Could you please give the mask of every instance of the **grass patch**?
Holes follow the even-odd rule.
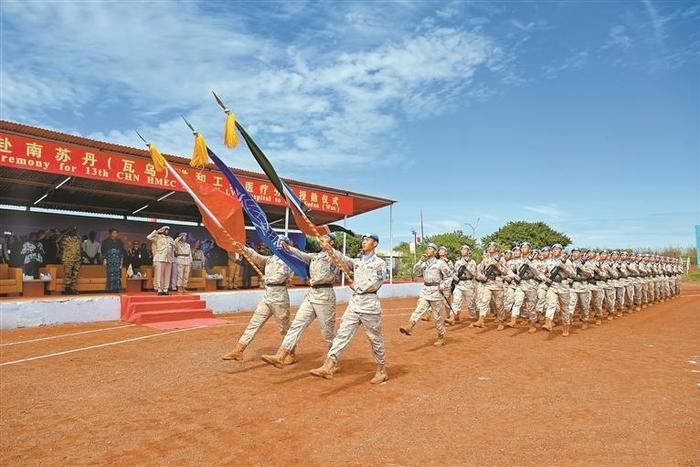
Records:
[[[687,275],[683,276],[683,281],[686,282],[700,282],[700,271],[690,271]]]

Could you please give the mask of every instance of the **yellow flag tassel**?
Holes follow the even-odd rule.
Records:
[[[224,141],[225,145],[229,148],[234,148],[238,143],[238,138],[235,129],[235,115],[232,113],[228,113],[226,119],[225,123],[224,136]]]
[[[150,155],[152,159],[154,167],[156,172],[160,172],[164,170],[166,165],[166,161],[165,159],[154,144],[148,144]]]
[[[209,162],[207,150],[207,146],[206,142],[201,134],[197,134],[195,140],[195,141],[192,159],[189,166],[196,167],[202,167],[208,164]]]

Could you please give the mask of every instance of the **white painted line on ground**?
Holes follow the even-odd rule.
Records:
[[[32,357],[1,363],[0,366],[5,366],[42,359],[88,350],[105,347],[131,342],[171,334],[205,328],[206,326],[196,326],[196,327],[180,329],[143,336],[111,342],[89,346],[65,351]]]
[[[131,327],[135,326],[135,324],[124,325],[105,328],[72,333],[58,335],[39,338],[29,340],[12,342],[8,343],[1,343],[0,346],[9,346],[28,343],[36,342],[66,337],[98,332],[116,329]]]

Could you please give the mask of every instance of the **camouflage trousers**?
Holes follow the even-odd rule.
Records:
[[[412,314],[409,320],[412,325],[415,325],[422,316],[431,310],[435,321],[435,326],[438,336],[443,336],[445,333],[445,325],[441,310],[445,300],[428,300],[422,297],[419,297],[416,309]]]
[[[486,283],[481,288],[477,304],[479,311],[479,317],[485,317],[489,312],[493,303],[498,321],[505,321],[504,295],[503,288],[498,283],[490,284]]]
[[[321,335],[324,341],[330,346],[333,342],[335,335],[336,305],[334,300],[332,303],[311,303],[307,297],[301,304],[287,333],[286,334],[282,343],[282,347],[288,350],[294,349],[307,327],[312,323],[314,319],[318,319]]]
[[[537,303],[537,296],[539,285],[539,283],[533,279],[529,279],[520,281],[514,293],[513,305],[511,311],[511,317],[517,317],[523,315],[528,317],[530,323],[532,324],[536,323],[538,319],[538,315],[536,307]]]
[[[330,349],[328,355],[334,357],[337,362],[343,352],[352,339],[357,329],[361,324],[363,328],[372,348],[373,356],[376,363],[380,365],[384,365],[386,356],[385,351],[384,339],[382,329],[382,317],[381,313],[364,313],[355,309],[354,307],[349,306],[343,316],[337,333],[333,341]]]
[[[452,308],[456,316],[459,316],[461,312],[462,303],[465,302],[469,313],[469,317],[473,319],[477,318],[477,314],[476,295],[477,297],[476,288],[473,280],[460,282],[455,288],[453,295]]]
[[[561,311],[563,324],[569,325],[571,321],[571,316],[569,313],[569,298],[570,289],[568,285],[560,283],[554,282],[549,287],[546,294],[545,313],[546,318],[553,320],[557,311]]]
[[[602,297],[598,300],[604,299],[605,307],[609,315],[614,314],[616,310],[615,306],[616,300],[616,289],[612,282],[608,280],[604,281],[599,281],[598,284],[600,288]]]
[[[275,318],[281,335],[285,336],[289,328],[290,315],[289,310],[289,303],[268,303],[262,300],[256,308],[250,321],[238,342],[245,346],[249,345],[256,335],[271,316]]]
[[[597,284],[589,284],[589,289],[591,296],[590,304],[591,306],[591,310],[596,318],[601,318],[603,314],[603,304],[605,300],[605,289],[603,288],[602,281],[597,281]]]
[[[80,257],[75,260],[71,259],[63,259],[64,275],[64,289],[75,290],[81,264]]]
[[[506,315],[510,315],[514,304],[516,289],[517,285],[512,283],[507,283],[504,289],[504,312]]]
[[[626,279],[625,286],[625,294],[626,298],[625,301],[630,310],[634,308],[635,300],[635,292],[634,283],[635,279],[630,277]]]
[[[570,318],[572,317],[575,311],[577,304],[581,303],[581,322],[588,322],[591,302],[591,294],[589,284],[582,282],[574,282],[570,288],[568,308],[567,312]]]
[[[641,278],[633,278],[633,301],[634,305],[638,307],[642,305],[643,297],[643,283]]]

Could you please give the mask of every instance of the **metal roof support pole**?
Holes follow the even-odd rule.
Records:
[[[289,207],[286,207],[285,210],[285,236],[289,237],[289,216],[290,212]]]
[[[343,247],[342,251],[343,255],[346,255],[347,237],[347,233],[343,231]],[[341,286],[345,286],[345,274],[341,272]],[[347,220],[347,215],[345,215],[343,221],[343,227],[346,228]]]
[[[389,258],[389,283],[392,284],[393,282],[393,202],[389,206],[389,232],[390,242],[389,249],[390,247]]]

